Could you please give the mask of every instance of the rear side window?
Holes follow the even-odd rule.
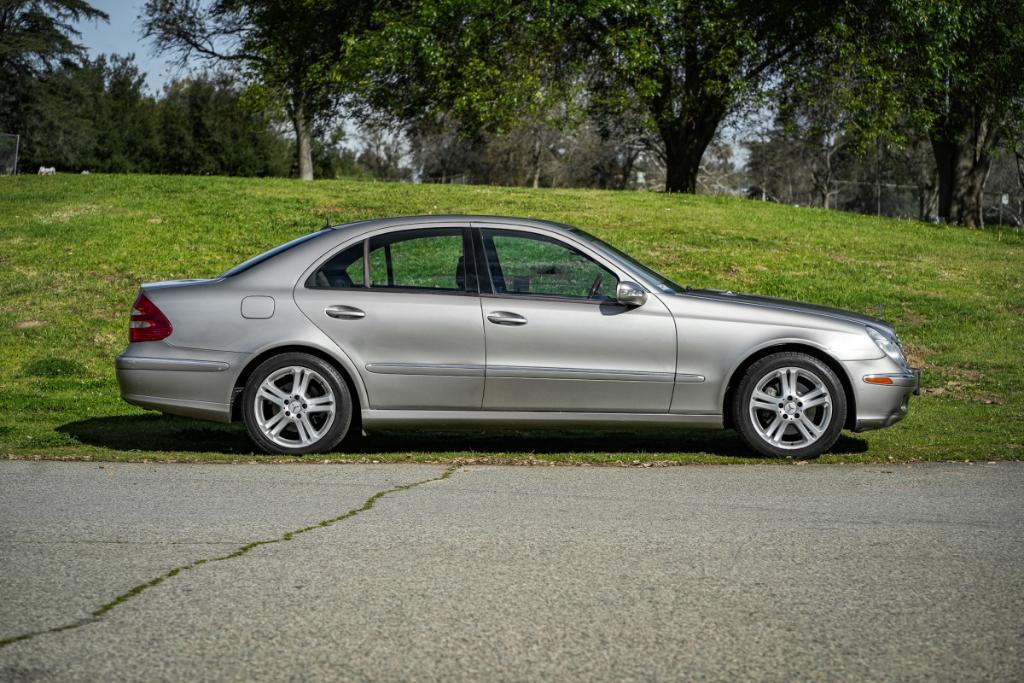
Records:
[[[388,233],[370,238],[368,244],[362,242],[345,250],[331,259],[314,273],[307,282],[307,287],[336,289],[355,288],[449,291],[466,291],[467,270],[465,256],[465,236],[462,228],[434,228],[427,230],[421,229]],[[364,263],[364,256],[368,252],[368,259]]]
[[[243,272],[288,250],[306,242],[332,232],[331,230],[321,230],[316,232],[301,236],[251,258],[237,265],[217,277],[223,278],[233,276]]]
[[[364,268],[363,264],[364,248],[363,241],[345,250],[331,259],[317,270],[307,281],[307,287],[315,288],[338,289],[358,287],[364,287]]]

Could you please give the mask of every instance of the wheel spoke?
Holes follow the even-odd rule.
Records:
[[[787,422],[780,416],[776,416],[775,418],[764,431],[765,436],[771,441],[776,443],[780,442],[785,431]]]
[[[264,422],[263,425],[264,430],[268,430],[271,429],[284,420],[285,416],[284,410],[281,410],[273,415],[273,416]]]
[[[300,417],[298,422],[302,425],[306,433],[311,441],[317,439],[320,435],[318,431],[311,422],[308,415],[306,413]]]
[[[800,398],[804,409],[812,408],[826,403],[830,397],[828,391],[823,387],[817,387]]]
[[[771,395],[761,390],[756,389],[751,396],[751,400],[753,407],[774,410],[777,408],[778,402],[778,398]]]
[[[284,404],[284,400],[281,396],[273,394],[264,387],[261,387],[258,397],[275,405],[283,408]]]
[[[273,382],[267,381],[260,387],[259,396],[270,402],[280,406],[284,406],[284,401],[288,398],[287,394],[276,386]]]
[[[796,422],[798,427],[809,435],[808,438],[813,439],[811,440],[818,438],[824,430],[822,427],[816,426],[806,414],[801,414]]]
[[[273,437],[277,437],[290,422],[290,420],[283,419],[279,421],[267,432],[269,436]]]
[[[801,421],[797,420],[793,422],[794,424],[801,435],[807,443],[808,443],[814,440],[813,436],[811,434],[807,429],[805,425]]]
[[[306,398],[310,381],[312,377],[312,372],[304,371],[296,393],[302,398]]]
[[[780,390],[780,394],[779,398],[784,399],[786,396],[791,395],[791,391],[789,375],[789,369],[785,368],[778,371]]]
[[[301,418],[293,423],[295,426],[298,434],[298,438],[301,444],[304,445],[308,444],[311,440],[311,436],[307,430],[307,423]]]
[[[311,403],[307,403],[306,413],[310,413],[333,412],[334,408],[333,401],[329,400],[325,402]]]

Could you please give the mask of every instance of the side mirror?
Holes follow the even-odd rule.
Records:
[[[618,303],[630,307],[636,307],[641,306],[646,302],[647,296],[646,292],[638,283],[627,281],[622,281],[618,283],[616,294],[616,299]]]

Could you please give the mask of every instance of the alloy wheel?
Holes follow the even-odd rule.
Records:
[[[327,380],[316,370],[301,366],[286,366],[271,373],[260,385],[254,400],[254,411],[257,425],[264,436],[275,444],[288,448],[301,448],[316,443],[330,430],[336,415],[336,397]]]
[[[828,430],[832,416],[832,398],[827,386],[818,375],[804,368],[792,367],[783,367],[771,371],[759,380],[752,391],[749,403],[749,413],[756,432],[767,443],[775,447],[785,449],[800,449],[817,442]]]

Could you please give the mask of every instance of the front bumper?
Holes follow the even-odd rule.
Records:
[[[854,384],[855,401],[857,414],[853,431],[858,432],[884,428],[901,420],[908,414],[910,395],[920,395],[920,384],[921,370],[912,368],[899,368],[898,371],[866,371],[862,369],[855,374],[851,373]]]

